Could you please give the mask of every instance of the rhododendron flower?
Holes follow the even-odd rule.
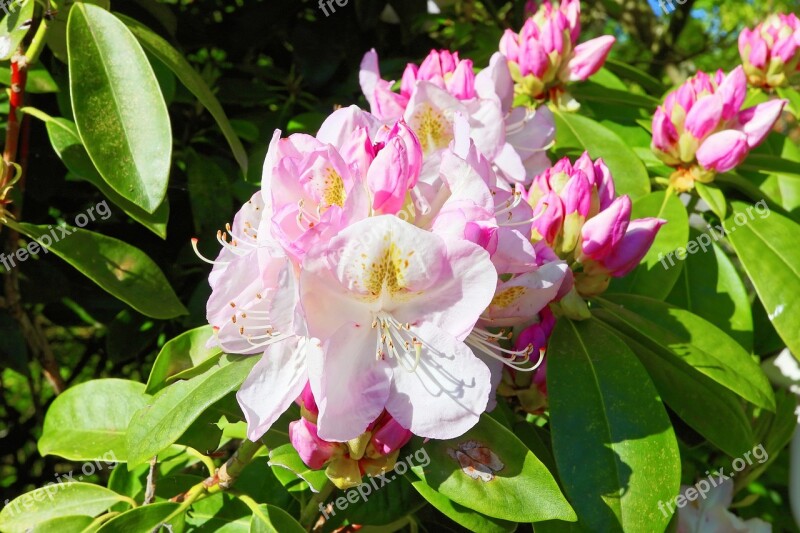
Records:
[[[361,65],[360,84],[375,116],[386,121],[405,120],[418,136],[427,160],[435,167],[438,161],[437,155],[449,146],[455,135],[455,116],[465,116],[470,126],[470,135],[481,153],[495,165],[502,177],[510,182],[524,182],[551,165],[544,152],[553,142],[555,132],[553,114],[545,107],[535,110],[524,107],[513,107],[513,83],[505,61],[499,53],[491,59],[490,66],[475,76],[471,60],[461,60],[456,52],[432,51],[420,66],[408,64],[403,75],[399,93],[390,90],[394,83],[381,79],[377,53],[373,50],[365,55]]]
[[[770,15],[753,29],[746,28],[739,34],[738,45],[748,82],[753,86],[770,88],[794,85],[800,82],[800,20],[794,13],[786,14],[779,13]]]
[[[466,117],[455,115],[453,141],[432,162],[423,160],[422,145],[404,121],[386,124],[354,106],[336,111],[327,119],[316,136],[296,134],[284,139],[276,132],[265,160],[263,190],[253,197],[219,239],[224,248],[213,264],[208,317],[216,332],[213,340],[230,353],[263,354],[236,395],[248,422],[248,438],[258,440],[293,401],[301,400],[305,422],[295,424],[293,441],[309,464],[329,463],[333,477],[345,481],[356,470],[351,463],[330,459],[344,448],[329,443],[347,442],[349,447],[368,432],[384,458],[372,465],[382,468],[406,431],[428,438],[453,438],[469,430],[494,400],[490,397],[504,364],[523,370],[535,370],[537,362],[529,345],[510,351],[500,341],[509,338],[506,328],[527,324],[553,300],[563,296],[565,282],[572,279],[566,264],[542,244],[533,245],[529,239],[534,214],[520,187],[510,188],[472,141]],[[341,456],[353,460],[354,449]]]
[[[653,139],[651,146],[656,155],[666,164],[676,168],[671,178],[671,183],[679,192],[691,189],[695,180],[705,183],[712,181],[716,173],[724,173],[738,166],[747,156],[751,149],[759,145],[769,133],[787,102],[783,100],[773,100],[742,110],[747,88],[744,70],[739,66],[726,76],[720,69],[713,78],[701,71],[667,96],[664,103],[657,109],[652,122]]]
[[[563,259],[572,265],[575,272],[574,291],[583,298],[603,293],[611,278],[624,276],[636,267],[650,248],[659,229],[666,221],[653,218],[631,220],[631,202],[627,196],[616,197],[613,180],[609,170],[601,158],[593,162],[585,152],[573,165],[567,157],[557,162],[554,166],[535,178],[528,194],[528,202],[534,207],[533,240],[546,243]],[[584,305],[574,296],[568,296],[563,306]]]
[[[562,0],[555,8],[552,2],[545,0],[534,15],[526,21],[519,33],[507,29],[500,42],[500,51],[507,59],[517,95],[529,101],[548,98],[558,103],[568,82],[586,80],[601,68],[615,40],[613,36],[608,35],[595,38],[580,44],[577,43],[580,33],[580,0]]]
[[[771,533],[772,529],[770,524],[758,518],[752,518],[746,521],[731,513],[728,509],[732,503],[734,492],[734,482],[730,479],[726,479],[720,483],[715,483],[708,494],[700,493],[703,497],[699,498],[696,489],[685,485],[681,487],[681,495],[687,502],[686,506],[678,507],[678,533],[732,532],[739,533]],[[694,494],[694,498],[689,498],[687,495],[690,488]]]

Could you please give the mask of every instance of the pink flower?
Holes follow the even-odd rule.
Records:
[[[679,191],[691,188],[693,181],[707,182],[713,180],[714,174],[731,170],[742,163],[752,149],[760,144],[769,133],[787,102],[783,100],[773,100],[742,110],[747,88],[744,71],[741,66],[726,75],[719,70],[713,78],[701,71],[666,97],[664,104],[657,109],[652,122],[653,137],[651,148],[663,162],[677,169],[670,180]]]
[[[800,81],[800,20],[794,13],[786,14],[779,13],[770,15],[752,30],[748,28],[743,29],[739,36],[738,43],[740,53],[748,81],[752,86],[769,88],[793,85]]]
[[[403,426],[420,436],[444,439],[458,436],[474,425],[487,405],[489,389],[489,371],[462,342],[493,297],[497,274],[484,249],[465,241],[448,241],[386,214],[354,224],[306,257],[301,274],[301,298],[310,334],[323,342],[323,350],[309,366],[310,381],[319,409],[319,434],[328,440],[347,441],[363,433],[384,408]]]
[[[405,120],[417,136],[426,159],[434,160],[454,140],[456,116],[460,115],[468,120],[470,135],[480,152],[494,164],[504,179],[511,183],[523,183],[551,164],[544,153],[553,141],[555,133],[552,113],[544,107],[535,111],[513,106],[513,84],[506,62],[499,53],[492,58],[489,67],[475,76],[471,60],[461,60],[457,52],[431,51],[421,65],[408,64],[403,74],[399,94],[391,91],[392,82],[381,79],[377,53],[373,49],[363,57],[359,81],[374,115],[385,121]]]
[[[563,0],[555,7],[549,0],[545,0],[536,13],[526,21],[519,34],[507,29],[500,42],[500,51],[507,58],[517,94],[526,96],[533,100],[546,98],[551,89],[560,94],[567,82],[586,80],[601,68],[615,40],[614,36],[606,35],[578,44],[580,32],[580,0]]]

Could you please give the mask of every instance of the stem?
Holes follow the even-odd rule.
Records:
[[[46,34],[49,26],[46,18],[43,18],[26,52],[26,56],[28,61],[28,67],[29,67],[36,63],[44,47],[45,43]]]
[[[196,501],[230,489],[246,466],[250,463],[255,455],[264,445],[260,442],[255,442],[245,439],[231,458],[212,475],[183,493],[174,497],[169,501],[181,503],[180,507],[167,517],[163,522],[168,522],[186,511]]]
[[[333,492],[334,488],[333,484],[329,480],[318,493],[314,494],[310,501],[305,506],[301,511],[300,520],[301,524],[307,527],[311,527],[316,522],[317,518],[320,513],[319,508],[320,504],[324,503],[328,496]]]
[[[157,456],[153,456],[150,461],[145,496],[144,495],[143,505],[151,504],[155,499],[156,480],[155,480],[157,472]]]

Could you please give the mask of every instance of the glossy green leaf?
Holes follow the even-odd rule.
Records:
[[[149,213],[145,210],[116,192],[100,175],[92,162],[78,134],[77,129],[74,123],[63,118],[55,118],[37,113],[35,116],[46,119],[46,127],[52,146],[70,172],[91,183],[96,187],[113,203],[119,207],[135,220],[152,231],[161,238],[166,238],[166,229],[169,216],[169,204],[166,198],[154,213]]]
[[[258,357],[226,356],[205,372],[189,380],[176,382],[160,391],[149,404],[137,411],[127,430],[128,462],[132,466],[142,463],[177,441],[192,424],[196,420],[214,403],[230,392],[238,388],[257,361]]]
[[[195,71],[182,55],[165,40],[144,25],[132,19],[122,15],[118,15],[143,46],[172,70],[175,75],[209,112],[216,121],[227,141],[237,162],[242,170],[243,174],[247,176],[247,168],[248,164],[246,151],[236,134],[219,102],[200,75]]]
[[[300,523],[284,510],[272,505],[264,504],[257,507],[257,510],[252,509],[253,513],[250,524],[250,533],[304,533],[306,531]]]
[[[169,502],[160,502],[138,507],[127,511],[119,515],[104,523],[97,531],[97,533],[140,533],[152,531],[159,526],[163,524],[175,525],[179,523],[183,520],[183,516],[177,516],[168,522],[165,522],[169,515],[179,508],[180,504]]]
[[[222,353],[218,347],[207,348],[206,344],[213,334],[213,329],[209,324],[183,333],[164,344],[153,365],[147,383],[146,393],[154,394],[166,386],[169,379],[179,373],[197,366],[204,362],[212,359]]]
[[[9,226],[41,243],[45,240],[53,241],[48,250],[62,258],[113,296],[126,303],[139,312],[153,318],[168,319],[188,313],[177,297],[159,267],[142,251],[120,240],[100,234],[81,229],[64,226],[60,229],[8,221]],[[50,239],[53,234],[57,239]]]
[[[91,516],[63,516],[41,522],[30,529],[26,530],[29,533],[51,533],[55,531],[59,533],[83,533],[94,520]]]
[[[517,528],[515,523],[481,515],[467,507],[454,502],[441,494],[412,474],[406,474],[412,485],[423,498],[440,512],[461,526],[471,531],[479,531],[487,533],[497,533],[512,532]]]
[[[561,480],[582,524],[591,531],[662,531],[670,519],[658,509],[658,501],[667,501],[678,493],[680,482],[680,457],[676,439],[666,412],[646,371],[622,340],[595,319],[575,323],[562,317],[558,322],[549,343],[547,376],[553,449]]]
[[[387,484],[381,487],[381,481],[374,482],[379,488],[375,490],[369,476],[365,476],[361,485],[346,490],[333,492],[326,500],[333,505],[331,515],[326,522],[327,526],[335,528],[348,522],[368,526],[378,526],[387,527],[399,521],[404,517],[415,512],[425,505],[425,501],[413,487],[407,478],[402,475],[396,475],[396,470],[391,470],[386,473],[386,478],[392,480]],[[338,508],[337,503],[341,505],[344,509]]]
[[[0,61],[5,61],[11,58],[30,29],[30,20],[33,18],[35,2],[34,0],[9,0],[3,2],[3,9],[6,14],[0,22]]]
[[[791,177],[796,179],[800,179],[800,163],[777,156],[769,154],[752,153],[747,158],[740,166],[741,169],[753,171],[765,174],[778,174]]]
[[[165,198],[171,163],[172,137],[169,115],[155,75],[144,52],[134,36],[121,21],[107,11],[95,5],[80,3],[71,8],[67,29],[71,97],[74,116],[81,139],[96,168],[110,186],[122,196],[153,214]]]
[[[187,166],[188,188],[196,234],[202,236],[214,236],[218,230],[222,230],[230,219],[230,215],[234,210],[231,184],[221,167],[212,160],[192,152],[187,159]],[[213,246],[217,248],[218,244],[212,237]]]
[[[755,405],[770,410],[775,408],[774,395],[770,384],[758,365],[749,354],[733,339],[709,322],[690,312],[650,298],[631,295],[608,295],[604,298],[598,298],[598,302],[613,316],[613,326],[662,357],[687,363],[703,374]]]
[[[27,533],[29,529],[51,519],[66,516],[96,516],[118,502],[123,501],[123,497],[101,486],[77,482],[66,482],[60,484],[56,483],[42,487],[21,496],[4,506],[0,512],[0,531],[7,533]]]
[[[725,218],[727,210],[727,206],[725,196],[723,192],[713,184],[704,184],[700,182],[695,182],[695,189],[703,200],[708,204],[712,211],[714,213],[721,219]]]
[[[681,307],[707,320],[736,340],[749,352],[753,346],[753,322],[747,290],[734,265],[721,248],[712,239],[708,233],[703,234],[692,228],[690,237],[694,242],[711,242],[711,248],[705,252],[701,251],[687,256],[678,281],[667,299],[668,303]]]
[[[739,202],[734,202],[732,206],[734,215],[726,224],[731,229],[728,237],[753,284],[772,324],[795,356],[800,358],[800,300],[796,297],[800,292],[800,249],[797,245],[797,239],[800,234],[800,225],[775,212],[770,212],[763,218],[753,215],[752,206]],[[737,226],[737,218],[747,222]],[[749,207],[752,218],[747,215]]]
[[[614,292],[625,292],[645,295],[659,299],[665,299],[679,278],[683,264],[679,261],[673,265],[666,256],[677,249],[687,246],[689,234],[688,216],[685,208],[676,195],[671,194],[666,198],[666,191],[658,191],[649,194],[633,202],[631,218],[657,217],[668,221],[661,227],[651,247],[640,264],[629,274],[623,278],[615,278],[612,282],[610,290]]]
[[[749,419],[743,408],[743,402],[731,391],[723,387],[688,364],[676,358],[664,357],[616,329],[615,333],[624,340],[647,370],[663,401],[682,419],[691,427],[711,443],[731,457],[737,457],[751,449],[754,441]],[[610,325],[616,322],[616,318],[605,309],[593,309],[593,315]]]
[[[136,382],[118,379],[100,379],[86,382],[68,389],[56,398],[48,410],[45,418],[42,436],[38,442],[39,454],[44,455],[55,455],[77,461],[101,460],[124,462],[127,456],[126,442],[125,437],[127,428],[136,411],[146,405],[149,398],[144,392],[144,386]]]
[[[554,519],[573,521],[576,517],[571,507],[562,494],[551,473],[533,453],[511,432],[495,421],[485,413],[477,425],[460,437],[449,440],[428,442],[419,446],[430,458],[430,465],[421,466],[419,460],[411,463],[413,472],[433,489],[455,502],[484,515],[505,520],[520,522],[530,522]],[[482,458],[481,464],[476,466],[470,459]]]
[[[606,103],[611,104],[620,104],[633,107],[641,108],[649,112],[653,112],[660,102],[656,99],[649,96],[633,93],[629,90],[613,89],[591,82],[584,82],[586,83],[577,84],[570,88],[570,92],[578,101],[597,102],[602,104]]]
[[[110,0],[50,0],[51,8],[56,12],[54,17],[48,22],[48,30],[46,36],[46,42],[49,49],[57,59],[64,63],[68,63],[67,42],[67,23],[71,9],[77,2],[90,3],[99,6],[107,11],[110,7]]]
[[[790,87],[780,87],[776,89],[778,96],[788,100],[789,104],[787,108],[795,117],[800,118],[800,91]]]
[[[189,531],[233,533],[249,533],[252,512],[244,503],[229,494],[222,493],[196,501],[186,516],[186,525]]]
[[[621,78],[636,82],[644,89],[654,95],[660,95],[664,93],[666,88],[661,82],[649,74],[626,63],[612,58],[608,58],[603,66]]]
[[[300,491],[310,488],[312,492],[319,492],[329,482],[324,470],[313,470],[306,466],[293,446],[289,443],[270,449],[268,463],[272,468],[273,473],[288,491],[293,492]]]
[[[592,158],[602,157],[613,175],[617,194],[627,194],[634,200],[650,192],[649,176],[645,167],[629,146],[612,131],[591,119],[583,116],[557,111],[555,117],[557,132],[556,142],[558,148],[574,148],[582,150],[587,150]]]

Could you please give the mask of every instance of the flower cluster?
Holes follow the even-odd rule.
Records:
[[[315,408],[305,408],[305,417],[292,426],[292,441],[310,465],[327,464],[330,477],[344,486],[354,482],[355,473],[393,466],[392,455],[404,441],[395,431],[440,439],[456,437],[471,428],[490,404],[491,392],[504,364],[524,371],[536,369],[532,345],[508,349],[511,328],[528,324],[559,294],[568,271],[566,263],[530,242],[532,211],[521,188],[509,188],[471,140],[468,120],[456,117],[453,142],[438,156],[438,168],[421,181],[426,163],[421,142],[403,121],[385,123],[353,106],[332,113],[315,137],[298,133],[283,139],[277,131],[266,157],[262,188],[239,213],[226,233],[218,235],[223,247],[209,279],[212,289],[207,316],[215,331],[214,342],[230,353],[263,354],[238,394],[252,440],[260,438],[307,386]]]
[[[359,78],[372,113],[353,106],[337,110],[327,118],[316,135],[295,134],[285,138],[276,130],[265,159],[261,188],[217,237],[223,249],[213,263],[206,317],[215,331],[209,342],[230,353],[261,355],[237,394],[252,441],[261,438],[294,401],[301,405],[301,418],[290,424],[290,440],[308,467],[322,469],[339,488],[359,484],[361,476],[392,469],[399,450],[413,435],[437,439],[457,438],[475,425],[482,413],[495,407],[494,391],[507,389],[504,367],[544,389],[543,352],[556,319],[549,306],[570,309],[570,300],[600,293],[609,276],[624,275],[642,258],[663,220],[630,220],[630,200],[616,197],[609,168],[585,154],[574,165],[564,159],[552,167],[545,153],[556,135],[551,111],[514,105],[513,61],[496,52],[487,68],[475,75],[472,62],[447,51],[432,51],[420,65],[408,64],[397,92],[380,75],[376,52],[364,56]],[[603,41],[605,48],[573,46],[579,34],[577,1],[567,0],[556,11],[548,2],[523,32],[527,39],[545,39],[550,75],[537,71],[549,81],[585,78],[599,67],[613,39]],[[543,17],[550,20],[541,34],[532,31]]]
[[[615,40],[613,36],[606,35],[578,44],[580,32],[580,0],[563,0],[555,7],[549,0],[545,0],[533,16],[527,20],[519,33],[507,29],[500,43],[500,50],[507,59],[515,86],[515,94],[531,101],[547,98],[556,102],[562,100],[565,85],[569,82],[585,80],[598,71],[603,64]]]
[[[749,152],[766,138],[787,102],[783,100],[773,100],[742,110],[748,85],[741,65],[728,74],[718,71],[713,77],[703,72],[699,72],[666,97],[664,104],[658,107],[652,122],[652,149],[663,162],[677,169],[671,178],[671,183],[679,192],[691,189],[695,181],[706,183],[712,181],[716,173],[724,173],[736,167],[745,159]]]
[[[534,217],[532,238],[536,242],[544,243],[570,265],[575,277],[573,292],[582,297],[592,297],[605,291],[612,277],[623,277],[636,267],[652,244],[659,229],[666,221],[661,219],[649,218],[631,220],[631,201],[627,195],[617,197],[611,173],[601,158],[593,162],[587,152],[573,163],[566,157],[535,178],[527,194],[527,201],[533,207]],[[566,313],[584,319],[588,311],[578,298],[567,298],[565,303],[579,306]]]
[[[738,45],[747,78],[750,84],[755,87],[774,88],[797,84],[800,80],[800,19],[794,14],[785,15],[780,13],[771,15],[753,29],[745,28],[739,35]]]
[[[555,136],[554,117],[545,105],[535,110],[520,106],[513,106],[513,84],[506,60],[498,53],[493,56],[488,67],[478,74],[474,74],[472,61],[459,59],[458,53],[443,51],[432,51],[420,65],[408,64],[403,74],[399,93],[391,90],[393,83],[381,78],[377,53],[372,49],[362,60],[360,76],[361,86],[373,114],[381,120],[388,121],[403,119],[418,136],[426,159],[434,171],[442,153],[454,139],[456,115],[466,117],[470,126],[470,135],[480,153],[490,160],[502,179],[510,184],[529,182],[533,176],[551,165],[545,152],[552,144]]]

